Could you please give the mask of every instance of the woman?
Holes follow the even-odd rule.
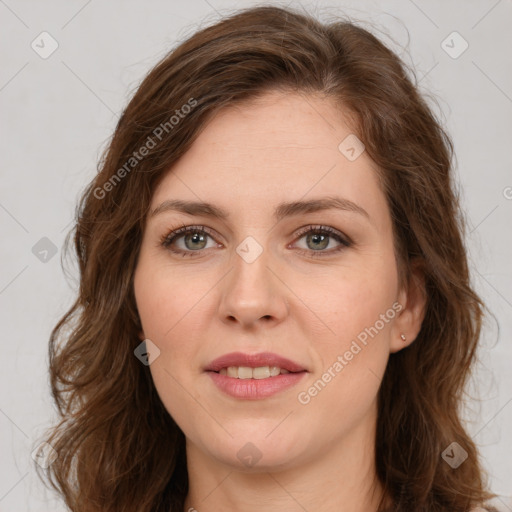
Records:
[[[49,468],[50,479],[73,511],[307,510],[469,512],[489,500],[476,448],[459,419],[463,388],[474,360],[484,304],[470,287],[462,221],[452,183],[452,143],[412,82],[399,58],[368,32],[346,21],[325,25],[302,13],[275,7],[260,7],[242,11],[197,33],[174,50],[150,72],[123,113],[97,175],[82,196],[74,239],[81,271],[79,298],[53,331],[50,343],[51,388],[63,419],[46,439],[59,455]]]

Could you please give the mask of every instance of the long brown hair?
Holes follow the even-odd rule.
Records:
[[[465,383],[475,359],[484,306],[470,286],[466,252],[463,241],[464,228],[452,175],[453,143],[419,91],[414,72],[370,32],[345,19],[323,24],[306,13],[269,6],[246,9],[194,34],[166,56],[145,78],[123,113],[99,165],[99,172],[81,196],[74,232],[74,247],[79,264],[80,282],[77,299],[52,332],[49,346],[51,389],[62,420],[46,436],[58,455],[46,475],[73,512],[103,511],[182,512],[188,488],[184,435],[165,409],[156,392],[149,370],[133,354],[141,327],[134,299],[133,278],[150,200],[157,183],[191,145],[210,118],[222,108],[255,98],[271,89],[317,94],[334,100],[355,119],[354,129],[377,166],[394,224],[395,247],[402,283],[410,278],[412,265],[420,264],[424,272],[428,299],[421,331],[410,347],[391,355],[380,389],[376,447],[377,475],[393,502],[392,511],[466,512],[488,500],[475,446],[459,419]],[[469,456],[456,470],[443,460],[441,453],[455,441]]]

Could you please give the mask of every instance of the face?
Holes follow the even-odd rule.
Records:
[[[357,436],[370,436],[376,423],[376,397],[390,352],[400,349],[406,298],[399,287],[389,210],[371,159],[349,139],[338,147],[353,131],[331,99],[273,92],[254,102],[223,110],[207,126],[189,150],[162,179],[153,196],[134,279],[135,297],[143,328],[141,339],[149,339],[160,351],[149,367],[161,401],[187,437],[187,449],[193,447],[210,460],[251,471],[247,456],[258,461],[258,469],[287,468],[310,461]],[[298,372],[280,372],[288,364],[278,359],[250,359],[265,352],[296,362]],[[234,352],[246,355],[246,359],[221,360],[215,371],[206,371],[217,358]],[[183,207],[185,202],[210,204],[211,208]],[[227,376],[218,366],[244,367],[231,369]]]

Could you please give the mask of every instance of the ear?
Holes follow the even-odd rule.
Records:
[[[422,263],[418,260],[411,262],[411,274],[407,284],[399,292],[398,302],[402,307],[395,320],[392,330],[392,338],[390,344],[390,352],[394,353],[410,345],[416,338],[420,331],[425,314],[427,298],[425,286],[425,278]],[[405,340],[401,337],[405,336]]]
[[[142,341],[144,341],[146,338],[142,329],[141,329],[138,334],[139,339]]]

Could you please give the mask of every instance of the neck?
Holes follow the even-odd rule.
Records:
[[[235,512],[242,510],[249,512],[265,510],[269,512],[296,512],[300,510],[314,510],[318,512],[377,512],[384,491],[376,476],[375,463],[375,423],[366,419],[343,436],[327,444],[323,453],[316,452],[298,464],[279,471],[261,470],[241,471],[236,467],[227,465],[207,455],[187,439],[187,462],[189,482],[189,492],[186,499],[184,511]]]

